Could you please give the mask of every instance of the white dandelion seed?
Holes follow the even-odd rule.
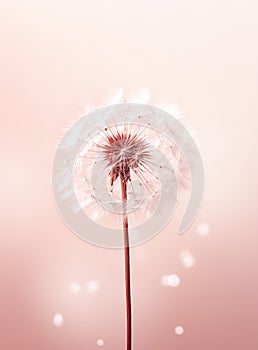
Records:
[[[128,102],[137,103],[147,104],[150,100],[151,96],[151,94],[148,88],[144,88],[146,89],[142,89],[133,94],[128,98]]]
[[[125,88],[121,87],[113,94],[112,93],[108,99],[108,105],[118,104],[119,103],[124,101],[122,101],[124,94],[124,89]]]

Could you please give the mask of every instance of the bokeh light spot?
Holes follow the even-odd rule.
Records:
[[[62,326],[64,321],[63,320],[63,316],[59,313],[58,313],[54,315],[53,319],[53,323],[56,327],[60,327]]]
[[[104,343],[103,339],[98,339],[97,342],[98,347],[99,346],[103,346],[104,344]]]
[[[197,233],[201,236],[205,237],[205,236],[209,235],[210,231],[210,226],[206,223],[202,223],[198,225],[197,229]]]
[[[76,295],[79,294],[79,293],[81,289],[81,287],[79,283],[74,282],[70,284],[69,289],[71,293]]]
[[[175,287],[179,286],[180,282],[180,280],[179,276],[175,275],[176,274],[172,274],[170,275],[166,275],[162,276],[161,280],[161,284],[164,286],[168,286]]]
[[[178,335],[182,335],[184,332],[184,331],[183,327],[179,326],[178,325],[175,329],[175,333]]]
[[[98,291],[99,287],[99,282],[97,280],[93,280],[86,283],[86,288],[89,293],[92,293]]]
[[[194,266],[195,264],[195,259],[192,255],[188,250],[184,250],[180,252],[180,259],[182,263],[185,268],[190,268]]]

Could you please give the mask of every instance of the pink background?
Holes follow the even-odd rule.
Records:
[[[51,192],[51,170],[55,147],[64,127],[83,112],[88,102],[98,105],[105,104],[108,94],[123,84],[129,94],[142,87],[149,87],[153,96],[153,102],[166,98],[178,104],[185,113],[184,121],[197,131],[206,170],[206,185],[204,203],[199,216],[189,231],[180,238],[176,233],[180,219],[178,215],[154,240],[132,250],[134,334],[134,349],[221,350],[254,350],[258,348],[258,314],[257,189],[257,133],[258,119],[257,80],[258,76],[257,1],[251,0],[148,1],[53,0],[15,0],[2,2],[0,12],[1,44],[1,129],[0,148],[1,152],[0,303],[0,350],[67,350],[98,349],[97,339],[104,339],[103,349],[116,350],[124,349],[124,313],[123,252],[101,249],[85,243],[68,231],[56,211]],[[196,264],[190,270],[183,267],[179,257],[180,250],[188,249],[196,259]],[[177,288],[161,286],[160,279],[165,274],[178,274],[182,283]],[[206,221],[210,227],[210,234],[202,238],[197,232],[198,225]],[[90,294],[85,288],[85,284],[92,280],[99,281],[99,290]],[[53,325],[53,317],[57,312],[63,314],[64,322],[60,328]],[[81,284],[81,291],[75,296],[68,287],[74,282]],[[173,331],[177,325],[184,327],[184,334],[179,336]]]

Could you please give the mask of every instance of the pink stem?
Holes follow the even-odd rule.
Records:
[[[128,221],[128,217],[126,213],[124,213],[123,216],[123,221],[124,243],[124,247],[125,269],[125,274],[126,296],[126,312],[127,320],[126,324],[127,332],[127,350],[131,350],[132,336],[132,318],[131,295],[131,289],[130,266],[130,257],[129,238]],[[123,177],[120,177],[121,181],[121,184],[122,200],[125,204],[127,200],[127,184]]]

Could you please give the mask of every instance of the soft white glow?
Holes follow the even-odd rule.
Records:
[[[172,275],[166,275],[162,276],[161,280],[161,284],[164,286],[166,286],[177,287],[180,283],[180,278],[176,275],[174,274],[170,274]]]
[[[195,264],[195,259],[192,255],[188,250],[184,250],[180,252],[180,258],[182,263],[185,268],[190,268],[194,266]]]
[[[98,339],[97,342],[98,347],[99,346],[103,346],[104,344],[104,343],[103,339]]]
[[[79,283],[73,282],[75,283],[71,283],[69,287],[71,293],[76,295],[77,293],[78,295],[81,289],[81,287]]]
[[[183,327],[179,326],[178,325],[175,329],[175,333],[178,335],[182,335],[184,332],[184,331]]]
[[[95,280],[91,280],[93,281],[90,281],[86,283],[86,287],[87,291],[91,293],[96,292],[99,288],[99,282]]]
[[[63,324],[63,316],[59,313],[58,313],[54,315],[53,320],[53,324],[57,327],[61,327]]]
[[[198,225],[197,232],[200,236],[205,236],[209,235],[210,231],[210,228],[208,224],[206,223],[202,223]]]

